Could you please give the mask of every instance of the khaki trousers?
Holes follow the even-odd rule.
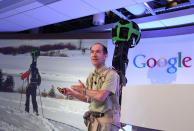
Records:
[[[90,116],[90,120],[87,127],[87,131],[119,131],[120,127],[120,113],[117,111],[107,111],[104,116],[105,117],[96,118],[92,116]]]

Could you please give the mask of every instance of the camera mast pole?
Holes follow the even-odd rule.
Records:
[[[128,52],[129,48],[133,48],[139,43],[141,35],[141,31],[136,23],[132,21],[129,21],[122,19],[116,24],[115,28],[112,28],[112,40],[115,45],[115,48],[113,56],[112,65],[117,71],[120,77],[120,83],[121,87],[120,89],[119,102],[121,106],[122,92],[122,87],[126,85],[127,81],[127,78],[125,77],[126,71],[128,64]]]

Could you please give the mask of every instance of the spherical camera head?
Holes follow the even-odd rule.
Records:
[[[35,49],[31,51],[32,60],[31,69],[35,69],[36,67],[37,59],[40,55],[40,51],[39,50],[35,50]]]
[[[112,27],[111,35],[112,33],[112,41],[114,42],[116,41],[117,43],[121,42],[125,42],[130,43],[129,48],[133,48],[134,47],[139,43],[141,36],[141,31],[137,24],[136,23],[132,21],[128,21],[123,19],[121,19],[116,25],[113,29]]]
[[[34,48],[31,52],[31,55],[33,59],[36,58],[38,58],[40,55],[40,51],[35,49]]]

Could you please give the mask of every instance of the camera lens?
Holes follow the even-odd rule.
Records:
[[[129,28],[123,27],[121,27],[120,30],[119,38],[124,39],[128,39],[128,36]]]

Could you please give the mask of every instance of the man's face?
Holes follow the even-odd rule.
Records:
[[[100,67],[104,66],[105,62],[106,57],[107,59],[107,54],[104,54],[103,51],[103,47],[101,45],[97,44],[96,44],[92,46],[90,54],[90,58],[92,63],[96,68],[100,68]]]

